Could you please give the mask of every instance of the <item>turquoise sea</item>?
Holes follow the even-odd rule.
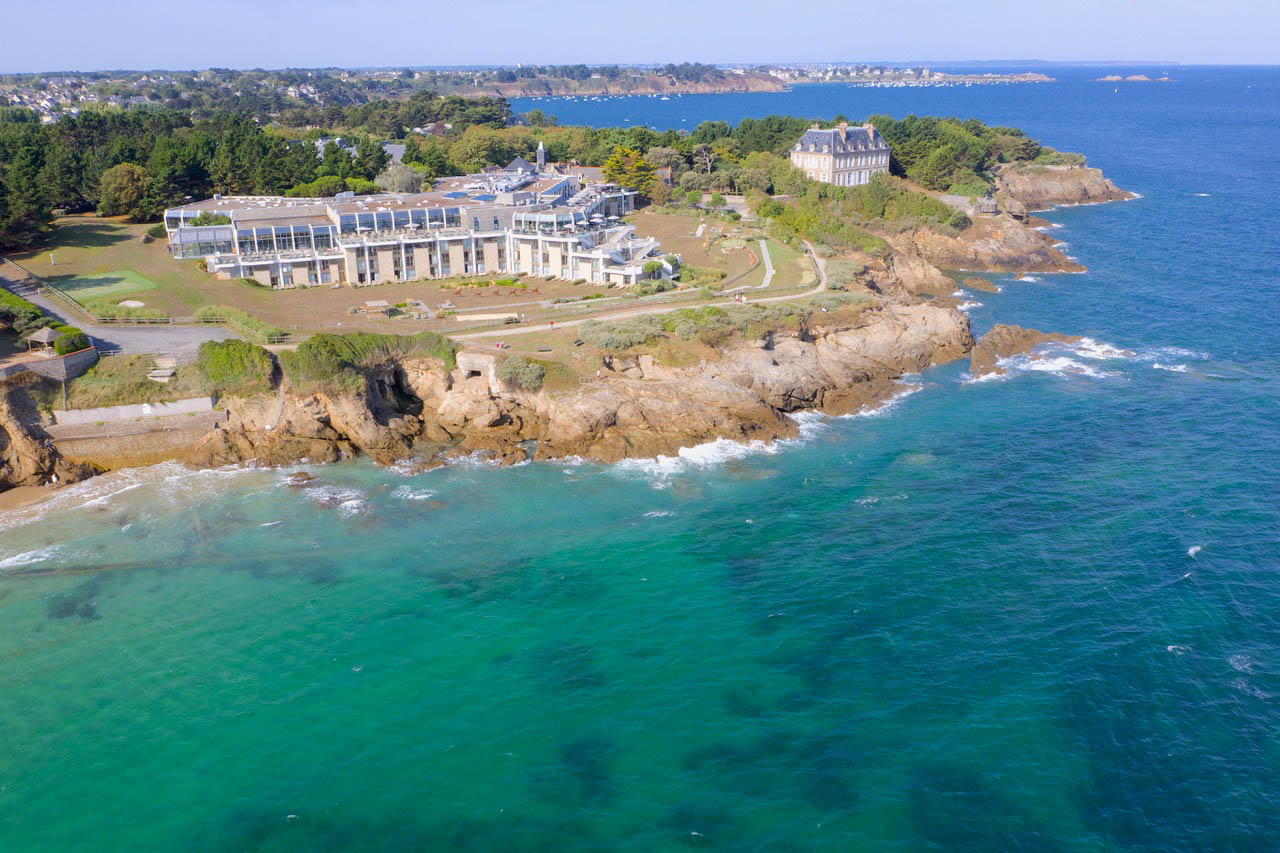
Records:
[[[1091,343],[1016,364],[1008,379],[969,383],[963,363],[925,372],[889,410],[855,418],[806,417],[801,439],[769,448],[711,444],[670,459],[613,466],[538,464],[503,470],[470,463],[415,476],[362,463],[313,468],[313,488],[289,489],[282,471],[185,472],[174,465],[110,475],[66,490],[54,503],[0,517],[0,850],[637,850],[1274,850],[1280,837],[1280,250],[1280,69],[1178,68],[1176,84],[1118,87],[1086,82],[1103,71],[1059,71],[1056,85],[893,90],[822,86],[778,94],[538,105],[565,120],[669,126],[763,114],[948,113],[1021,126],[1052,146],[1084,152],[1139,201],[1057,210],[1047,215],[1088,274],[996,279],[1002,292],[973,294],[975,331],[1001,321],[1087,335]]]

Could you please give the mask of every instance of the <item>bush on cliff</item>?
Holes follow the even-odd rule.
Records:
[[[404,336],[363,333],[337,334],[319,334],[299,345],[296,351],[280,353],[280,359],[284,372],[295,385],[304,390],[352,390],[358,388],[362,380],[362,369],[390,359],[425,357],[438,359],[450,370],[456,366],[456,346],[445,336],[432,332]]]
[[[58,355],[65,355],[89,348],[92,344],[89,337],[79,328],[68,326],[58,328],[63,334],[53,342],[55,351]]]
[[[531,391],[537,391],[542,388],[546,375],[546,370],[542,365],[531,361],[522,356],[512,355],[505,359],[499,367],[497,375],[500,380],[509,385],[522,390]]]
[[[0,323],[8,326],[21,336],[45,326],[52,325],[54,321],[44,316],[37,306],[3,288],[0,288]]]
[[[263,348],[238,339],[223,341],[208,341],[200,344],[196,364],[201,373],[214,389],[222,393],[246,396],[270,391],[274,362],[270,353]]]

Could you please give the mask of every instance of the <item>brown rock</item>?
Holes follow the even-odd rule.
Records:
[[[970,276],[963,279],[962,284],[968,288],[985,292],[997,292],[998,288],[991,282],[983,278],[975,277]]]
[[[970,355],[970,374],[975,377],[993,373],[1002,376],[1006,371],[996,364],[997,360],[1032,351],[1034,347],[1049,342],[1075,343],[1082,339],[1078,336],[1072,336],[1055,333],[1048,333],[1016,326],[999,324],[993,327],[977,341]]]
[[[1040,210],[1056,205],[1067,205],[1133,199],[1134,194],[1118,188],[1097,169],[1079,166],[1045,166],[1029,164],[1014,164],[1003,167],[996,178],[998,192],[1019,202],[1030,210]]]

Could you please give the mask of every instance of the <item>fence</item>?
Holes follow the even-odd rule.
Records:
[[[289,334],[267,335],[231,317],[183,317],[161,316],[157,317],[135,316],[105,317],[96,315],[72,296],[8,258],[2,261],[17,270],[22,276],[91,325],[103,326],[108,325],[222,325],[256,343],[263,344],[279,344],[288,340]]]

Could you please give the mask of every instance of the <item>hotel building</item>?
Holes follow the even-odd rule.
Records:
[[[871,124],[853,128],[844,122],[834,128],[820,130],[816,124],[806,131],[790,152],[792,165],[804,171],[809,179],[837,185],[851,186],[869,183],[875,174],[887,173],[889,169],[890,146]]]
[[[177,258],[204,258],[208,271],[221,278],[250,278],[273,288],[343,284],[351,286],[454,276],[527,274],[606,285],[634,285],[642,276],[645,263],[660,260],[665,275],[674,272],[662,257],[657,239],[639,237],[619,219],[634,208],[635,193],[612,184],[585,181],[579,176],[518,159],[504,170],[438,180],[430,192],[307,199],[275,197],[217,197],[164,211],[170,253]]]

